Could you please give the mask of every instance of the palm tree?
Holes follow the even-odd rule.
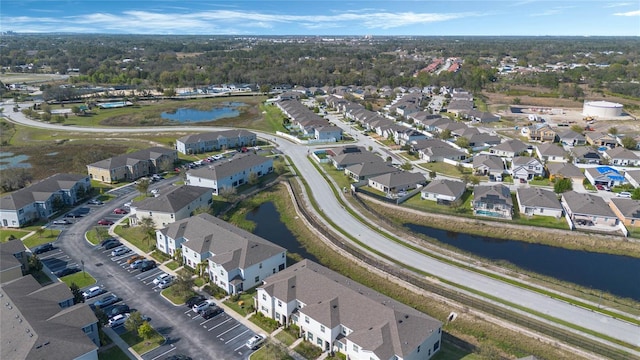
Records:
[[[140,221],[140,225],[144,235],[147,245],[148,245],[150,240],[155,237],[155,225],[154,220],[150,217],[143,217]]]

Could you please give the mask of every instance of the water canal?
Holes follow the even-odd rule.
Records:
[[[161,113],[161,118],[182,123],[191,122],[205,122],[218,120],[224,118],[237,117],[240,113],[239,107],[248,105],[242,102],[226,102],[219,104],[221,105],[208,110],[200,110],[188,108],[180,108],[174,111]]]

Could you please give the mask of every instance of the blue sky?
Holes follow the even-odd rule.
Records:
[[[3,0],[0,4],[0,30],[27,33],[65,32],[76,33],[149,34],[239,35],[450,35],[542,36],[640,36],[640,0],[609,1],[593,0],[574,1],[556,0],[447,1],[437,0],[387,0],[383,1],[373,0],[250,0],[202,1],[186,0],[177,1],[155,0],[98,0],[58,1]]]

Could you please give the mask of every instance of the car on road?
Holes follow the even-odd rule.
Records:
[[[150,191],[151,194],[155,196],[159,195],[159,191],[158,189],[154,189]]]
[[[105,250],[109,250],[117,247],[123,244],[117,240],[115,240],[115,241],[107,243],[104,247]]]
[[[72,212],[65,214],[66,219],[67,218],[78,218],[83,217],[83,215],[78,213]]]
[[[88,204],[95,205],[102,205],[105,203],[100,200],[96,199],[92,199],[88,201]]]
[[[103,297],[98,300],[93,304],[95,307],[104,308],[111,305],[116,303],[122,300],[117,295],[113,294],[110,294]]]
[[[70,268],[65,268],[56,272],[55,275],[60,278],[65,276],[73,274],[81,271],[79,268],[75,267],[68,267]]]
[[[156,262],[152,260],[145,260],[140,264],[139,268],[141,272],[145,272],[154,268],[157,266]]]
[[[200,294],[193,296],[186,301],[185,304],[187,307],[191,308],[195,305],[200,303],[206,299],[203,295],[198,295]]]
[[[159,275],[152,281],[154,285],[158,285],[161,282],[168,278],[169,278],[173,277],[169,274],[165,273]]]
[[[127,253],[131,251],[129,248],[123,246],[115,249],[111,252],[111,256],[119,256]]]
[[[66,219],[61,219],[59,220],[55,220],[51,223],[54,225],[69,225],[73,224],[72,222]]]
[[[173,283],[173,279],[174,278],[170,277],[163,280],[159,283],[158,282],[158,286],[160,289],[164,289],[172,285]]]
[[[212,301],[214,300],[205,300],[197,304],[192,307],[193,312],[198,313],[206,309],[212,305],[214,305],[216,304]]]
[[[95,297],[102,294],[106,291],[98,286],[93,286],[82,293],[83,296],[85,300],[88,299]]]
[[[32,250],[32,253],[37,255],[40,254],[50,251],[54,249],[54,247],[51,243],[48,243],[38,246]]]
[[[624,191],[619,193],[618,192],[617,197],[627,198],[631,198],[632,196],[633,195],[629,192],[624,192]]]
[[[111,328],[123,325],[129,317],[129,313],[123,313],[125,314],[120,314],[110,318],[108,323]]]
[[[256,334],[245,343],[246,347],[253,350],[256,349],[266,341],[266,336],[262,334]]]
[[[139,260],[145,260],[146,258],[144,256],[137,254],[132,256],[127,260],[127,264],[129,264],[130,265]]]
[[[130,263],[130,269],[135,269],[139,268],[142,263],[145,260],[139,259],[138,259]]]
[[[119,214],[121,215],[125,214],[128,214],[128,211],[122,208],[117,208],[113,210],[114,215],[115,214]]]
[[[124,304],[118,304],[120,305],[115,305],[111,308],[106,311],[105,313],[109,318],[113,317],[117,315],[128,313],[130,312],[130,309],[128,305]]]
[[[209,319],[215,316],[224,312],[224,309],[215,305],[213,305],[204,310],[200,311],[199,314],[205,319]]]
[[[109,226],[114,224],[114,222],[110,220],[106,219],[102,219],[97,222],[98,225],[102,225]]]

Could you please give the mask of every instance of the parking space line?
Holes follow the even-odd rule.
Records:
[[[243,344],[237,348],[233,350],[235,352],[242,348],[246,346],[247,345]]]
[[[250,330],[248,329],[245,330],[245,331],[229,340],[225,342],[225,345],[229,343],[234,340],[243,335]]]
[[[199,325],[203,325],[208,322],[217,318],[216,317],[215,315],[214,317],[212,317],[199,324]]]
[[[192,309],[190,309],[186,311],[185,310],[184,314],[189,314],[187,313],[192,312]]]
[[[215,326],[208,329],[207,331],[210,331],[218,327],[231,320],[231,318],[228,319]]]
[[[200,314],[196,315],[196,316],[191,319],[193,320],[197,320],[195,319],[201,318],[201,315]]]
[[[168,350],[165,352],[151,359],[151,360],[155,360],[171,352],[176,350],[175,346],[172,343],[171,345],[172,349]]]
[[[138,279],[142,281],[146,280],[150,278],[154,278],[158,276],[157,275],[161,272],[162,272],[161,269],[159,272],[155,272],[150,275],[143,277],[138,277]]]
[[[229,332],[237,327],[238,327],[242,324],[239,323],[237,324],[231,328],[227,330],[222,333],[217,335],[219,337],[220,337]],[[222,338],[221,340],[223,340]]]

